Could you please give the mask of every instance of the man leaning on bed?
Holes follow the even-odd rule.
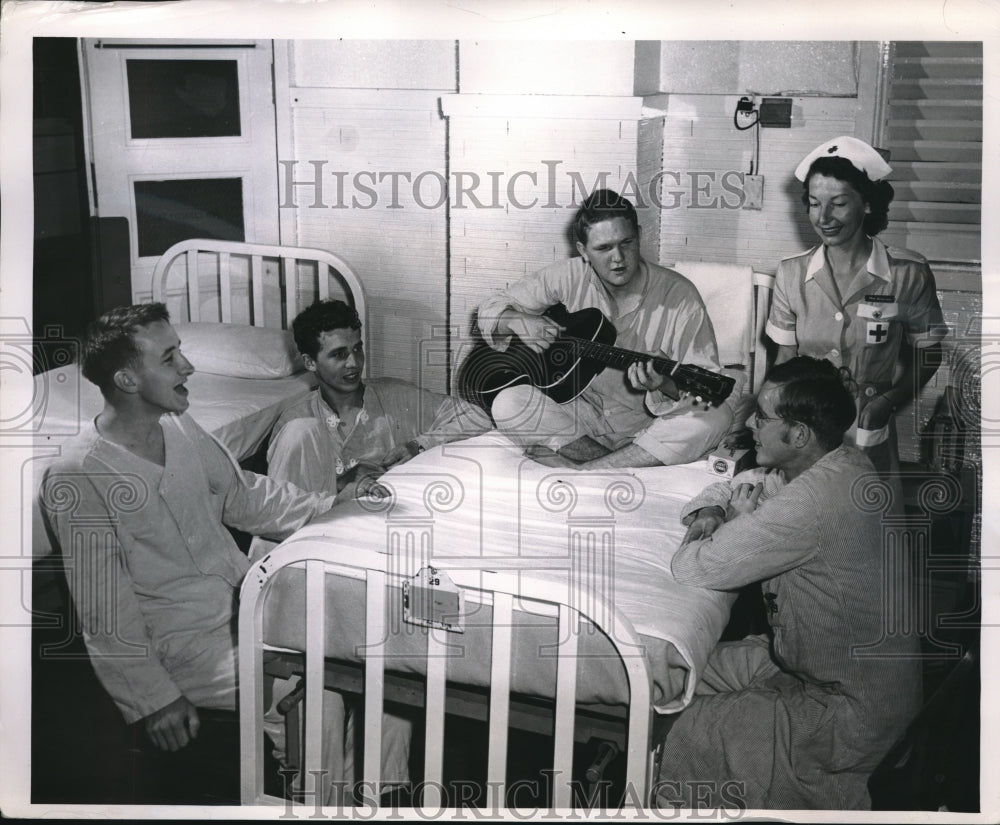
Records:
[[[869,809],[867,781],[871,773],[916,713],[922,697],[918,637],[899,632],[905,617],[887,615],[887,609],[905,609],[907,565],[889,563],[883,543],[880,514],[858,505],[865,500],[864,484],[879,483],[873,466],[864,453],[842,442],[855,417],[855,404],[840,372],[831,362],[799,355],[769,371],[750,419],[760,467],[708,487],[681,511],[689,533],[670,561],[677,582],[728,591],[760,580],[771,633],[719,644],[709,659],[692,703],[680,714],[664,742],[655,802],[662,807],[719,806],[738,798],[749,809]]]
[[[377,480],[387,469],[405,462],[431,447],[484,433],[493,427],[489,417],[479,408],[464,401],[420,387],[400,379],[384,377],[363,380],[365,357],[361,320],[354,309],[340,300],[318,301],[297,315],[292,324],[294,337],[306,368],[315,374],[319,386],[307,397],[284,412],[276,422],[268,448],[268,474],[310,491],[336,493],[340,499],[382,492]]]
[[[100,388],[105,406],[93,421],[82,422],[81,430],[44,474],[41,497],[44,519],[63,552],[68,585],[95,673],[126,721],[141,727],[160,755],[157,768],[199,780],[190,760],[205,757],[197,743],[207,715],[237,710],[236,610],[238,589],[249,565],[226,526],[280,540],[331,508],[335,497],[242,470],[228,450],[189,417],[187,380],[195,368],[186,358],[163,303],[115,308],[90,325],[81,347],[81,365],[84,376]],[[265,714],[264,725],[280,761],[284,755],[284,726],[273,706],[296,685],[287,680],[274,680],[272,709]],[[324,765],[337,744],[329,731],[325,739]],[[176,788],[177,799],[182,802],[190,788]],[[341,763],[331,757],[330,770]]]

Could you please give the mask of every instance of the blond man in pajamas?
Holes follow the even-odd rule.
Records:
[[[483,301],[478,310],[478,324],[486,341],[497,350],[505,350],[514,333],[538,353],[548,348],[562,329],[542,312],[559,302],[571,313],[591,306],[601,310],[617,329],[616,346],[720,372],[714,330],[698,290],[680,274],[641,259],[638,220],[632,203],[611,190],[596,190],[583,203],[573,225],[579,257],[552,264]],[[491,404],[496,427],[527,448],[529,455],[547,465],[597,469],[677,464],[694,460],[716,447],[733,421],[732,405],[740,393],[737,385],[725,404],[707,410],[680,394],[673,380],[642,363],[631,365],[625,373],[609,367],[603,370],[577,398],[561,406],[533,386],[521,385],[502,390]]]
[[[333,506],[333,495],[313,493],[241,469],[227,449],[188,416],[187,378],[194,372],[163,304],[146,304],[114,309],[90,326],[82,348],[82,373],[102,389],[104,410],[64,447],[61,458],[47,469],[42,484],[42,507],[64,555],[67,580],[93,668],[127,723],[139,723],[158,750],[181,753],[200,735],[200,709],[237,710],[237,642],[235,633],[238,589],[250,564],[225,526],[280,540]],[[274,710],[265,715],[265,728],[280,760],[284,754],[284,726]],[[274,703],[295,686],[287,680],[274,681]]]

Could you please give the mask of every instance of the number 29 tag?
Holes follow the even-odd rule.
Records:
[[[464,592],[456,586],[446,572],[430,566],[423,568],[411,579],[403,583],[403,618],[405,622],[416,625],[437,628],[452,632],[464,633]]]

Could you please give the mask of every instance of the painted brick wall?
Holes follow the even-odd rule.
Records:
[[[487,185],[491,171],[499,183],[495,208],[454,208],[451,212],[452,289],[452,318],[460,336],[467,336],[475,307],[485,296],[550,263],[576,254],[570,234],[570,223],[580,202],[597,184],[627,192],[632,188],[643,189],[659,165],[661,120],[632,120],[452,117],[450,126],[452,170],[468,170],[481,176],[483,197],[493,194]],[[652,208],[641,212],[645,240],[644,253],[656,259],[658,213]]]
[[[754,156],[754,130],[738,131],[732,121],[738,96],[715,95],[670,95],[666,102],[663,161],[664,176],[661,196],[663,207],[660,254],[662,260],[706,260],[749,265],[758,271],[774,273],[780,260],[814,245],[816,241],[800,200],[801,185],[793,176],[794,168],[806,154],[827,138],[855,132],[854,98],[795,98],[793,104],[793,129],[761,128],[758,173],[764,176],[763,204],[760,210],[741,208],[741,174],[749,172]]]
[[[441,117],[441,95],[456,92],[454,44],[400,41],[339,44],[332,41],[302,41],[292,45],[291,129],[296,180],[311,178],[310,160],[324,161],[324,208],[310,209],[310,186],[295,189],[294,242],[324,247],[343,255],[364,277],[370,301],[371,371],[418,380],[435,389],[446,389],[446,356],[439,351],[450,337],[456,366],[475,305],[488,293],[574,251],[567,227],[582,192],[599,184],[619,189],[639,203],[644,255],[653,261],[704,260],[751,265],[757,271],[774,272],[780,259],[815,244],[792,172],[801,158],[824,138],[863,132],[857,97],[794,97],[792,129],[761,129],[757,172],[765,178],[762,210],[742,209],[740,178],[757,160],[753,130],[737,131],[732,120],[738,94],[699,93],[698,82],[685,83],[685,90],[645,98],[665,115],[628,119],[565,116],[565,106],[580,90],[552,88],[549,99],[563,102],[562,116]],[[921,455],[918,436],[950,374],[945,367],[900,421],[902,458],[915,461]],[[496,60],[484,46],[465,46],[462,92],[511,92],[488,69]],[[966,328],[981,309],[977,291],[948,287],[940,296],[952,329]],[[449,172],[452,183],[451,209],[439,204],[440,178]],[[628,84],[617,83],[596,92],[600,95],[621,95]],[[402,174],[394,200],[390,173]],[[415,198],[412,183],[421,173],[425,177]],[[336,172],[344,182],[339,209]],[[659,185],[652,193],[647,183],[660,173]],[[451,330],[445,330],[449,297]]]

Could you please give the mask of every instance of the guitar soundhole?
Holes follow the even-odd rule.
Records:
[[[575,353],[566,348],[554,346],[550,348],[547,354],[550,362],[554,367],[563,369],[576,358]]]

